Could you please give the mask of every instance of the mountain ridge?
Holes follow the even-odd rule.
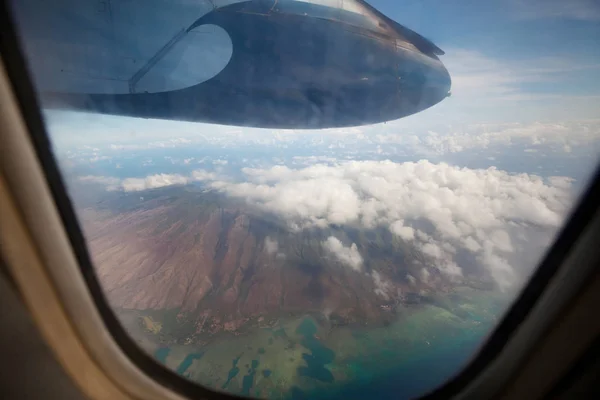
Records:
[[[98,276],[110,304],[115,308],[151,311],[177,310],[177,322],[187,321],[194,334],[213,334],[223,331],[237,332],[249,321],[267,321],[281,315],[314,313],[341,324],[358,323],[385,323],[398,304],[418,302],[424,296],[450,290],[455,284],[433,268],[426,283],[414,278],[428,261],[424,255],[383,228],[366,231],[350,227],[313,228],[296,231],[288,229],[282,221],[253,209],[242,202],[230,200],[217,193],[182,187],[153,190],[135,194],[119,193],[107,194],[107,198],[80,211],[79,215]],[[325,248],[324,244],[331,236],[348,246],[353,245],[359,253],[364,255],[359,269],[351,268]]]

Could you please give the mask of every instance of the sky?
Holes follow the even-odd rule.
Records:
[[[402,120],[403,127],[430,128],[432,121],[459,124],[469,123],[560,122],[572,120],[597,119],[600,106],[600,19],[600,2],[593,0],[503,0],[491,1],[453,0],[440,2],[433,0],[372,0],[371,4],[390,17],[430,39],[446,52],[441,58],[453,78],[452,96],[431,109]]]
[[[600,102],[600,2],[593,0],[508,0],[492,1],[452,0],[448,1],[422,0],[397,1],[389,0],[372,0],[371,4],[390,17],[430,39],[447,53],[441,58],[453,78],[453,97],[435,109],[435,116],[460,120],[469,119],[481,122],[550,120],[596,118]],[[425,115],[417,115],[414,119],[425,118]]]
[[[452,96],[430,109],[400,120],[363,127],[307,131],[246,128],[46,110],[45,115],[56,156],[73,190],[83,190],[81,185],[95,185],[107,190],[133,193],[173,185],[202,185],[282,218],[292,231],[339,224],[370,229],[382,226],[404,241],[411,242],[431,258],[438,269],[452,278],[462,276],[462,263],[467,259],[486,269],[501,289],[523,283],[564,221],[600,160],[600,2],[591,0],[501,0],[495,1],[371,0],[371,4],[391,18],[425,36],[447,53],[440,57],[452,76]],[[360,272],[365,257],[355,244],[332,236],[322,246],[351,269]],[[387,278],[375,271],[372,279],[385,288]],[[426,268],[416,280],[426,281],[430,273]],[[279,254],[275,237],[267,246]]]

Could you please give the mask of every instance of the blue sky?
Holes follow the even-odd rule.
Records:
[[[532,57],[574,56],[589,61],[600,61],[600,48],[598,38],[600,34],[600,2],[587,0],[497,0],[493,1],[451,0],[441,2],[434,0],[408,0],[404,1],[384,0],[370,0],[371,4],[393,19],[427,36],[444,47],[459,47],[488,53],[502,59],[513,60]]]
[[[511,0],[489,1],[457,0],[444,1],[426,0],[395,1],[391,0],[372,0],[371,4],[390,17],[429,38],[447,52],[442,58],[453,78],[453,99],[444,102],[429,113],[441,118],[480,121],[522,121],[597,118],[600,107],[600,22],[600,2],[592,0]]]

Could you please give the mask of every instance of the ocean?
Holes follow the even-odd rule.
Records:
[[[248,334],[237,336],[227,334],[203,346],[187,345],[156,346],[152,350],[155,358],[186,378],[214,389],[247,396],[272,399],[361,399],[372,397],[383,399],[408,399],[418,397],[434,389],[458,373],[474,355],[496,323],[508,304],[508,298],[498,293],[463,288],[441,298],[436,303],[402,307],[392,323],[386,326],[332,327],[311,315],[307,315],[281,320],[275,327],[259,329]]]

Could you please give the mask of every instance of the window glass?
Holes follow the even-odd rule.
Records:
[[[371,5],[401,26],[392,26],[359,1],[199,1],[133,0],[125,1],[14,1],[14,14],[54,152],[86,240],[95,271],[114,313],[143,350],[184,378],[219,391],[260,398],[397,399],[422,396],[452,378],[473,357],[529,279],[566,219],[600,160],[600,6],[593,2],[526,1],[369,1]],[[347,25],[385,29],[386,35],[373,36]]]

